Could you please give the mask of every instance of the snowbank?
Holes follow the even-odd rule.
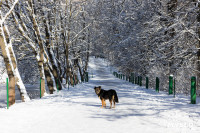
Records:
[[[194,105],[190,104],[189,97],[180,95],[175,98],[168,95],[164,92],[157,93],[152,89],[146,90],[145,88],[134,85],[126,81],[119,80],[112,75],[106,62],[100,59],[91,58],[89,65],[90,66],[89,73],[93,73],[93,79],[90,74],[90,81],[87,83],[83,83],[69,89],[65,89],[54,94],[46,96],[41,99],[34,99],[29,102],[23,103],[20,102],[14,105],[8,110],[4,108],[0,108],[0,127],[1,133],[39,133],[53,133],[57,132],[62,133],[107,133],[132,133],[134,132],[141,133],[197,133],[200,129],[200,102],[198,98],[198,104]],[[107,100],[107,107],[102,109],[101,106],[101,102],[95,93],[93,87],[101,85],[103,89],[114,89],[118,92],[119,102],[114,109],[109,109],[109,103]]]

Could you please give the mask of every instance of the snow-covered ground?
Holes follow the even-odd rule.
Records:
[[[189,97],[181,95],[173,99],[173,96],[169,96],[164,92],[157,93],[152,89],[146,90],[146,89],[132,84],[126,81],[120,80],[116,78],[111,74],[110,69],[102,59],[98,59],[90,58],[89,69],[91,80],[87,83],[83,83],[69,89],[65,89],[52,95],[45,96],[41,99],[34,99],[29,102],[24,103],[18,102],[7,110],[6,108],[0,108],[0,133],[53,133],[57,132],[62,133],[131,133],[135,132],[140,133],[199,133],[200,129],[200,102],[199,98],[196,105],[190,104]],[[107,100],[107,108],[101,108],[101,102],[95,93],[93,87],[101,85],[103,89],[114,89],[118,92],[119,102],[114,109],[109,109],[109,103]],[[93,72],[93,78],[91,75]]]

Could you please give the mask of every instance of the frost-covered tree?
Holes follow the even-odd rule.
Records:
[[[82,81],[84,80],[84,74],[87,70],[90,50],[90,35],[89,30],[92,23],[88,12],[93,2],[91,1],[61,0],[14,0],[8,0],[4,1],[1,1],[1,39],[1,47],[10,81],[10,88],[12,95],[10,95],[12,105],[14,102],[15,96],[14,92],[15,84],[16,83],[20,91],[23,101],[30,100],[27,94],[22,80],[28,83],[34,83],[39,76],[41,80],[42,97],[46,92],[45,85],[46,81],[50,94],[57,89],[55,88],[62,89],[63,78],[66,78],[66,84],[75,84],[79,82],[79,76]],[[18,72],[18,64],[20,66]]]
[[[19,89],[22,101],[26,101],[30,100],[29,96],[27,94],[26,89],[23,83],[20,75],[18,70],[17,63],[14,51],[12,45],[12,41],[11,39],[9,30],[8,30],[6,21],[9,16],[17,3],[18,3],[18,0],[15,1],[10,4],[12,4],[11,8],[8,4],[8,1],[4,1],[7,3],[1,3],[0,9],[1,11],[1,17],[0,15],[1,22],[0,29],[1,27],[0,43],[2,54],[4,58],[4,62],[6,66],[7,73],[9,78],[9,105],[11,105],[15,103],[15,84],[17,84],[18,89]],[[7,9],[2,7],[2,4],[7,4],[9,8]],[[3,15],[4,14],[6,15]]]
[[[147,0],[143,1],[135,0],[136,1],[122,0],[118,1],[114,0],[109,1],[96,1],[95,5],[93,9],[95,11],[93,14],[96,21],[93,29],[96,34],[96,38],[94,43],[93,52],[94,55],[102,55],[110,60],[115,67],[121,72],[128,75],[132,73],[143,76],[143,80],[147,75],[150,79],[151,87],[155,87],[155,78],[159,76],[161,83],[161,90],[168,90],[168,81],[169,75],[174,75],[176,81],[177,92],[189,93],[189,85],[191,76],[199,75],[198,62],[198,44],[199,37],[198,32],[198,19],[197,15],[199,10],[198,9],[199,1],[181,0]]]

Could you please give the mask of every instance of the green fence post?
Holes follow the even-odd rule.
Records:
[[[75,79],[73,75],[73,88],[75,85]]]
[[[6,78],[6,82],[7,90],[7,109],[9,109],[9,83],[8,78]]]
[[[136,79],[136,83],[138,86],[138,82],[139,80],[137,75]]]
[[[77,75],[76,80],[77,81],[76,85],[80,83],[80,81]]]
[[[140,83],[140,76],[138,76],[137,81],[137,85],[141,84]]]
[[[160,78],[156,77],[156,92],[159,92],[159,79]]]
[[[142,76],[139,76],[140,80],[139,85],[142,86]]]
[[[41,77],[40,80],[40,98],[42,97],[41,94],[42,96],[41,91]]]
[[[84,82],[84,73],[82,78],[81,76],[81,83]]]
[[[173,94],[173,76],[169,76],[169,95],[172,94]]]
[[[176,94],[175,85],[175,77],[174,79],[174,99]]]
[[[89,82],[89,75],[87,71],[87,82]]]
[[[131,81],[134,85],[134,73],[131,73]]]
[[[135,84],[137,84],[137,76],[135,76]]]
[[[191,104],[196,104],[196,77],[191,77]]]
[[[150,78],[146,77],[146,89],[148,89],[149,83],[149,79]]]
[[[85,72],[86,75],[85,80],[87,83],[89,79],[88,75],[88,72]]]
[[[59,82],[57,78],[57,82],[55,83],[57,83],[56,88],[57,86],[57,92],[59,92],[58,86],[58,82]]]
[[[68,91],[69,89],[69,80],[68,82]]]
[[[137,77],[135,75],[135,84],[137,84]]]

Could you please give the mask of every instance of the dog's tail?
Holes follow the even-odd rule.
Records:
[[[118,102],[118,97],[116,91],[114,91],[114,98],[115,102],[117,102],[118,104],[119,100]]]

